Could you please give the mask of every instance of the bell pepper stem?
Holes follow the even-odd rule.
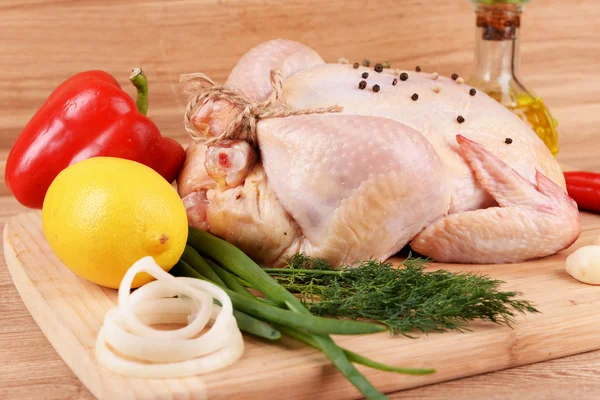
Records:
[[[147,115],[148,105],[148,84],[147,79],[143,72],[141,68],[134,68],[131,75],[129,79],[136,88],[137,90],[136,106],[137,106],[139,112],[144,115]]]

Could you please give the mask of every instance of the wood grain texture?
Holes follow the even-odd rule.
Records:
[[[47,338],[76,375],[98,399],[149,399],[176,398],[221,399],[238,398],[261,399],[268,393],[276,398],[299,399],[354,399],[360,394],[330,364],[322,353],[286,338],[278,345],[245,336],[245,354],[240,360],[228,368],[208,374],[184,379],[156,380],[133,379],[114,374],[97,364],[94,354],[95,341],[106,311],[116,304],[117,291],[103,288],[77,277],[55,257],[44,238],[40,212],[29,212],[10,218],[4,230],[4,254],[10,273],[22,299]],[[521,264],[493,265],[456,265],[432,264],[430,268],[444,268],[453,271],[470,271],[485,274],[505,282],[503,289],[526,293],[527,298],[535,303],[542,314],[519,316],[512,329],[488,323],[472,323],[472,332],[435,334],[412,339],[401,337],[392,338],[387,333],[357,336],[336,336],[336,342],[361,354],[388,364],[437,368],[436,374],[420,377],[396,375],[359,367],[380,390],[389,392],[594,350],[600,349],[600,320],[597,316],[600,299],[598,287],[581,283],[571,278],[564,270],[565,257],[579,247],[593,242],[600,233],[600,216],[584,214],[582,218],[583,233],[576,245],[568,250],[544,259]]]
[[[113,74],[130,93],[134,91],[127,80],[131,67],[142,66],[150,81],[150,115],[165,134],[185,139],[182,123],[183,100],[178,83],[179,74],[201,70],[217,80],[223,81],[237,60],[251,47],[265,40],[282,37],[300,41],[314,48],[327,60],[333,61],[342,56],[355,61],[366,57],[390,61],[393,65],[411,67],[416,65],[448,75],[455,71],[467,76],[471,68],[473,48],[474,17],[471,4],[465,0],[438,2],[412,0],[348,1],[229,1],[213,0],[83,1],[0,1],[0,48],[3,56],[0,62],[0,109],[11,111],[0,116],[4,139],[10,143],[53,88],[73,73],[88,69],[103,69]],[[560,0],[536,1],[527,6],[523,24],[522,65],[521,75],[546,101],[559,121],[563,141],[586,138],[598,130],[594,120],[599,111],[600,77],[596,72],[600,43],[595,21],[600,17],[600,8],[594,0],[578,0],[565,3]]]
[[[135,92],[127,81],[130,67],[143,66],[150,80],[150,114],[164,133],[186,142],[182,122],[183,101],[177,81],[179,74],[201,70],[222,81],[239,57],[256,43],[276,37],[290,38],[311,45],[329,62],[342,56],[351,59],[387,59],[395,65],[411,67],[419,63],[424,69],[449,74],[455,71],[467,76],[472,61],[473,33],[472,6],[465,0],[438,2],[412,0],[346,1],[202,0],[132,0],[125,2],[114,0],[0,0],[0,176],[3,181],[6,156],[18,133],[55,86],[72,74],[84,69],[99,68],[114,74],[129,93]],[[545,100],[560,123],[561,161],[577,168],[600,171],[600,76],[595,72],[600,62],[600,6],[596,0],[536,0],[527,5],[523,21],[522,65],[521,76]],[[88,399],[93,398],[51,347],[21,302],[3,261],[0,257],[0,399]],[[402,392],[392,398],[539,399],[590,398],[600,390],[598,371],[600,351],[454,381]],[[0,185],[0,228],[9,217],[23,210],[4,186]]]
[[[595,398],[600,391],[600,352],[590,352],[576,356],[510,369],[495,373],[487,374],[406,391],[398,392],[389,397],[393,400],[417,399],[424,400],[453,400],[457,399],[466,400],[491,399],[503,400],[508,399],[532,400],[567,399],[584,399]]]

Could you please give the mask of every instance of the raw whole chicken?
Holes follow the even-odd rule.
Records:
[[[265,265],[280,265],[286,258],[298,252],[325,259],[335,266],[371,258],[386,259],[408,243],[419,253],[441,262],[488,263],[517,262],[550,255],[571,245],[581,233],[577,205],[566,195],[564,178],[556,160],[532,130],[525,123],[493,99],[460,82],[430,73],[373,68],[343,63],[325,63],[315,51],[299,43],[275,39],[252,48],[237,64],[223,87],[239,89],[250,101],[262,102],[272,94],[270,70],[279,69],[283,77],[282,99],[289,109],[311,109],[339,105],[344,111],[260,119],[256,127],[257,147],[244,140],[224,140],[208,147],[198,141],[188,148],[186,163],[178,179],[178,190],[187,209],[190,224],[228,240]],[[197,107],[191,120],[195,127],[213,138],[223,134],[244,108],[228,100],[208,98]]]

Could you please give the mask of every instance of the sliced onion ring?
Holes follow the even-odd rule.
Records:
[[[240,358],[244,350],[243,338],[233,315],[233,309],[230,299],[223,290],[211,283],[193,278],[173,277],[158,266],[152,257],[144,257],[133,264],[124,277],[119,288],[118,305],[105,314],[104,323],[98,334],[95,351],[98,361],[107,368],[123,375],[151,379],[184,377],[209,372],[229,366]],[[131,285],[136,275],[143,271],[157,279],[131,293]],[[185,323],[185,327],[173,330],[161,330],[150,326],[162,323]],[[210,322],[210,328],[201,334]],[[214,304],[214,300],[218,301],[221,305]]]

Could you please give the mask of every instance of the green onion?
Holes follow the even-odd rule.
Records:
[[[281,324],[314,333],[325,334],[337,334],[344,335],[363,334],[380,332],[386,329],[383,326],[359,321],[347,320],[338,320],[321,317],[316,317],[309,313],[304,315],[297,315],[296,313],[269,305],[262,302],[234,292],[222,286],[232,301],[234,308],[252,316],[268,322]],[[210,281],[195,268],[184,261],[180,259],[183,271],[175,271],[178,273],[193,277]],[[194,269],[197,274],[193,274]]]
[[[205,259],[206,263],[209,264],[212,269],[219,277],[226,287],[235,292],[241,295],[248,297],[255,298],[255,296],[242,284],[239,281],[236,277],[224,269],[223,269],[211,260],[209,259]]]
[[[200,256],[196,250],[188,245],[187,244],[181,258],[184,262],[191,266],[201,275],[205,277],[209,280],[222,287],[226,285],[213,270],[209,264]]]
[[[207,256],[250,283],[276,304],[281,307],[287,306],[296,313],[297,320],[302,316],[312,315],[295,296],[278,284],[251,259],[240,250],[231,244],[208,233],[189,227],[188,243],[203,255]],[[319,347],[346,378],[368,399],[386,399],[387,397],[378,391],[349,361],[342,349],[337,346],[328,335],[314,335],[313,337]],[[245,302],[250,303],[250,299],[229,290],[228,292],[240,297]],[[306,330],[306,326],[301,326],[297,328]],[[271,307],[272,311],[278,308]],[[292,326],[289,324],[283,323],[283,325]],[[258,302],[264,307],[264,303]]]
[[[341,348],[349,361],[383,371],[414,375],[424,375],[434,373],[436,369],[424,369],[397,367],[390,366],[370,359],[347,349]],[[227,285],[229,289],[239,294],[254,298],[255,296],[242,285],[239,282],[234,276],[209,259],[204,259]],[[292,328],[281,326],[277,326],[278,330],[319,350],[321,350],[312,334],[303,332]]]
[[[340,347],[343,351],[349,361],[383,371],[412,375],[428,375],[437,371],[434,369],[420,369],[416,368],[394,367],[375,361],[356,353],[344,348]],[[321,349],[318,344],[311,335],[301,331],[281,326],[276,326],[280,331],[289,335],[317,349]]]
[[[234,308],[233,314],[236,319],[238,326],[242,331],[270,340],[276,340],[281,337],[281,333],[270,325],[258,319],[248,315]],[[180,260],[169,272],[175,276],[184,276],[194,278],[199,278],[199,274],[181,261]]]

